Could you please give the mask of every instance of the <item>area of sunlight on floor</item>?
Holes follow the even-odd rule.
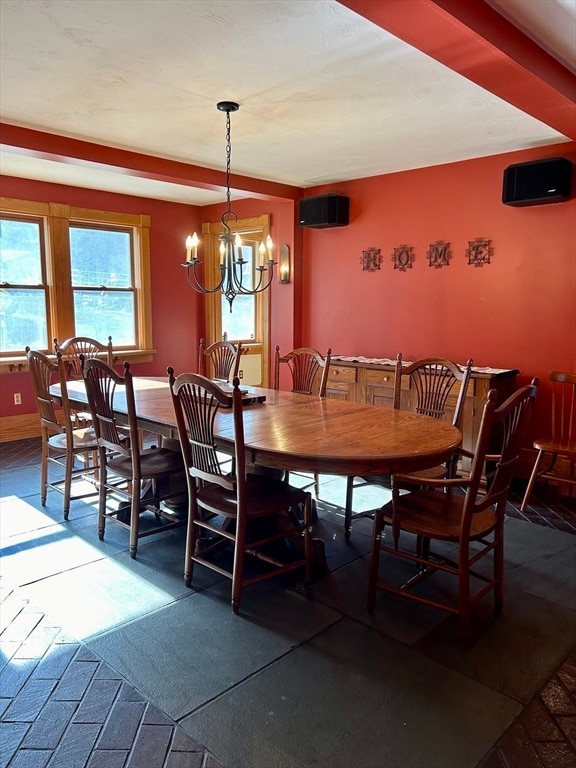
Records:
[[[55,520],[53,516],[56,505],[61,505],[61,495],[52,491],[48,495],[48,507],[52,500],[51,512],[36,506],[29,500],[13,495],[0,496],[0,573],[5,583],[22,587],[34,583],[38,589],[38,596],[44,595],[54,617],[81,640],[95,630],[102,632],[117,625],[117,617],[112,611],[108,618],[100,613],[96,620],[94,612],[97,591],[109,589],[110,584],[129,584],[132,593],[144,595],[150,605],[161,605],[172,598],[170,592],[153,583],[149,577],[145,561],[135,564],[126,551],[128,531],[109,521],[103,543],[98,540],[96,528],[97,500],[73,501],[69,521]],[[83,566],[91,565],[106,569],[106,583],[90,583],[90,577]],[[123,621],[140,615],[142,607],[134,602],[132,611],[129,603],[123,607]]]

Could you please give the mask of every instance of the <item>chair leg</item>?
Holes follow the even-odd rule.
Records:
[[[186,536],[185,573],[184,571],[185,584],[189,589],[192,584],[194,565],[193,557],[196,551],[197,531],[197,527],[194,522],[192,511],[189,506],[188,515],[188,520]]]
[[[347,479],[345,504],[345,520],[344,524],[345,540],[349,541],[351,533],[352,515],[353,492],[354,484],[353,486],[354,476],[348,476]]]
[[[48,472],[48,458],[49,450],[47,440],[43,435],[42,440],[41,463],[41,505],[46,506],[47,496]]]
[[[542,463],[544,456],[544,451],[539,451],[528,483],[520,509],[523,513],[525,511],[530,497],[532,493],[535,482],[538,476],[539,470]]]
[[[313,555],[312,532],[312,506],[309,497],[307,497],[304,507],[304,543],[305,565],[305,583],[307,584],[311,583],[313,575]]]
[[[73,466],[75,458],[74,453],[67,452],[66,457],[65,469],[64,488],[63,517],[66,522],[69,518],[70,502],[71,495],[72,477]]]
[[[384,518],[382,512],[377,512],[374,519],[372,550],[372,555],[370,565],[367,607],[369,611],[374,610],[375,604],[376,590],[379,568],[379,562],[381,539],[383,532],[384,526],[383,522]]]
[[[133,560],[136,557],[138,541],[140,506],[140,497],[138,492],[139,484],[135,484],[135,488],[133,488],[131,503],[130,532],[130,556]]]
[[[313,476],[314,478],[314,492],[315,498],[319,498],[320,487],[319,474],[315,472]]]
[[[100,466],[100,479],[99,498],[98,521],[98,536],[101,542],[104,538],[106,517],[105,513],[107,494],[106,484],[107,474],[106,469],[105,460],[103,457]]]
[[[232,609],[235,614],[239,612],[241,596],[246,542],[246,521],[242,522],[238,521],[236,534],[232,581],[232,592],[231,599]]]

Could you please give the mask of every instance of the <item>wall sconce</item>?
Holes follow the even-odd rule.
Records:
[[[279,284],[290,284],[290,251],[288,245],[284,245],[280,247],[279,262]]]

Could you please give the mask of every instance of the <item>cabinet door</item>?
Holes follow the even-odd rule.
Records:
[[[392,370],[386,370],[364,369],[363,396],[363,402],[372,405],[393,408],[394,383],[394,374]]]
[[[356,381],[357,371],[354,367],[331,365],[327,385],[326,393],[327,397],[355,402],[357,393],[357,386]]]

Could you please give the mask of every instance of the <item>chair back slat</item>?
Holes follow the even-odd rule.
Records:
[[[320,379],[318,386],[318,393],[319,397],[325,397],[331,358],[331,348],[327,350],[326,355],[322,356],[318,351],[312,348],[303,347],[295,349],[283,356],[280,356],[279,346],[276,346],[275,354],[274,388],[279,390],[280,371],[280,365],[285,364],[290,371],[292,379],[292,392],[307,394],[314,394],[319,370],[321,370]]]
[[[422,359],[403,367],[402,354],[398,354],[396,361],[393,405],[394,409],[400,409],[402,404],[402,379],[408,377],[410,382],[411,410],[419,414],[425,415],[441,420],[446,418],[449,398],[459,383],[459,389],[456,400],[452,422],[453,426],[460,428],[472,365],[472,358],[467,361],[466,366],[462,368],[454,362],[448,359],[431,357]]]
[[[551,431],[552,442],[565,447],[576,455],[576,373],[552,371],[549,376],[552,386],[552,398]]]

